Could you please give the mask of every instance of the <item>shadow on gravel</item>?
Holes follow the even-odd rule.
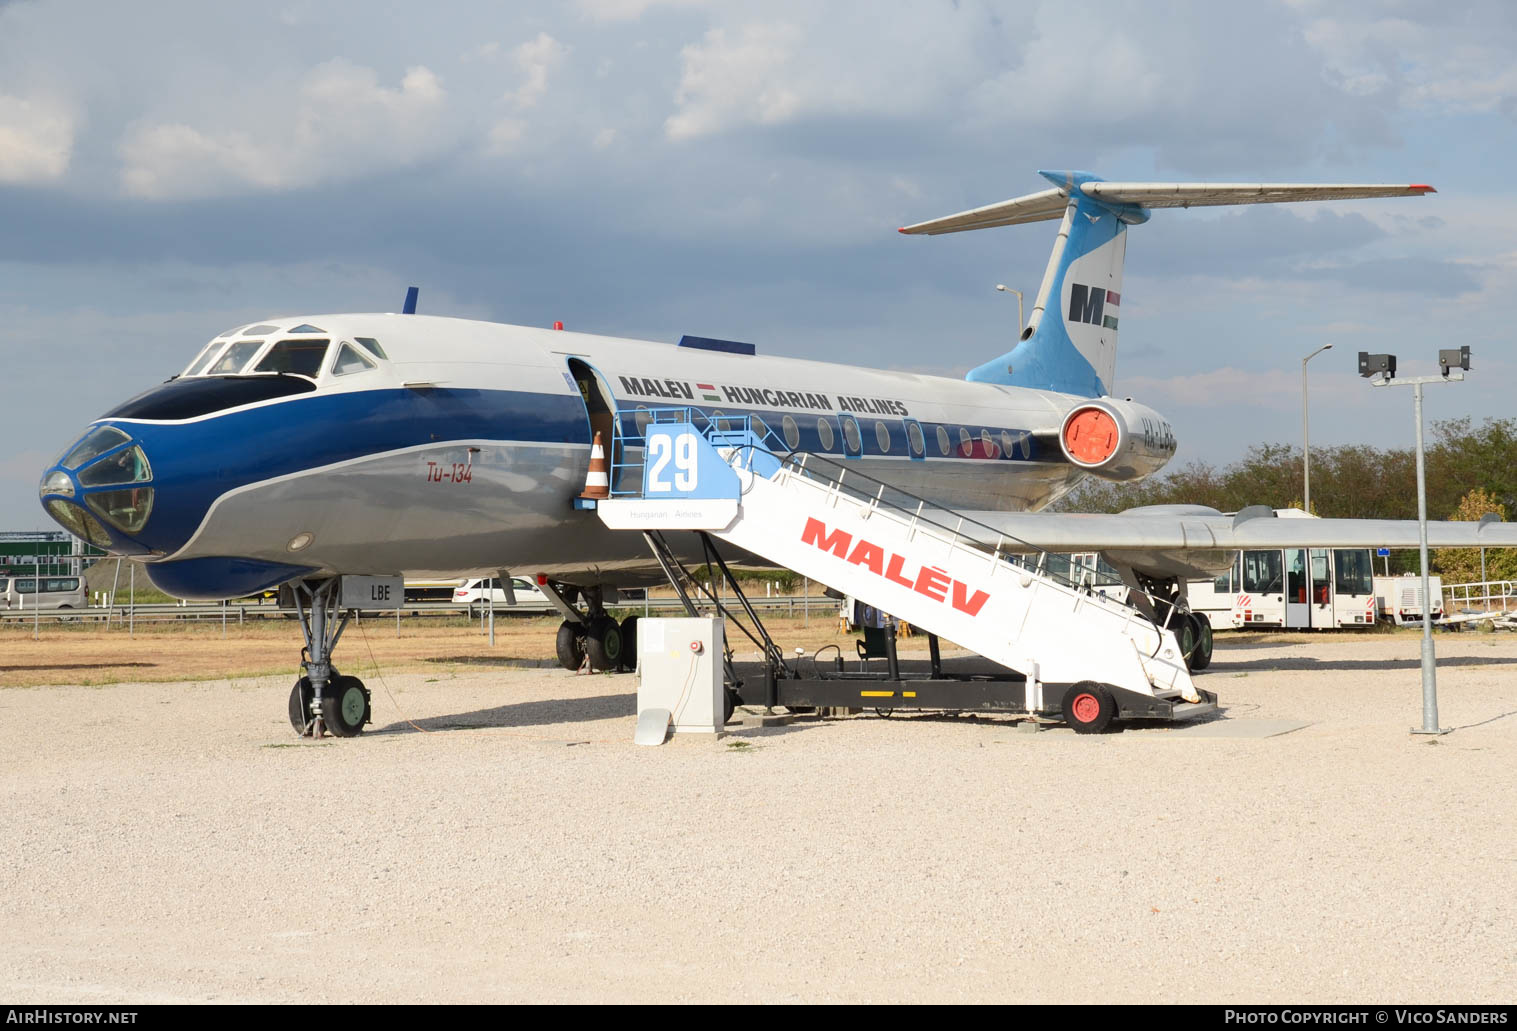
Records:
[[[1407,670],[1420,668],[1420,658],[1372,660],[1346,659],[1318,659],[1310,657],[1285,657],[1238,661],[1224,660],[1219,653],[1207,672],[1224,673],[1240,671],[1319,670]],[[1438,667],[1485,666],[1517,666],[1517,658],[1488,656],[1452,656],[1437,658]]]
[[[556,668],[559,664],[554,660],[545,660],[538,658],[527,658],[504,655],[479,656],[475,655],[461,655],[459,656],[425,656],[421,661],[430,664],[457,666],[525,668],[535,669],[540,668]]]
[[[418,733],[417,727],[428,732],[519,727],[585,722],[634,716],[636,711],[636,694],[630,693],[582,698],[557,699],[517,703],[464,713],[412,720],[401,720],[367,732],[373,735]]]

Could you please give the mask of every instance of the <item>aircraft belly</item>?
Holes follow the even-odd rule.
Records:
[[[480,445],[472,456],[468,445],[461,443],[377,456],[332,468],[317,469],[244,488],[220,499],[194,539],[174,559],[232,555],[269,561],[294,562],[343,573],[446,573],[504,569],[525,571],[651,564],[642,537],[608,530],[593,512],[573,511],[572,500],[582,488],[587,449],[572,445]],[[313,536],[308,546],[292,552],[288,546],[304,533]]]

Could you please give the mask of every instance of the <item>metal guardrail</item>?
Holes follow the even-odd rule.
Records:
[[[1517,582],[1502,580],[1443,585],[1445,612],[1479,610],[1486,611],[1517,612]]]
[[[0,611],[0,623],[47,624],[85,622],[108,626],[181,621],[243,623],[251,619],[298,619],[296,609],[255,603],[197,604],[161,603],[68,609],[13,609]],[[842,603],[825,595],[787,596],[749,598],[754,607],[788,615],[834,616]],[[371,620],[408,617],[478,618],[479,607],[449,602],[412,602],[396,610],[376,610],[363,613]],[[613,604],[608,608],[649,614],[670,611],[684,613],[682,603],[676,598],[635,599]],[[495,617],[554,615],[554,610],[548,605],[495,605]]]

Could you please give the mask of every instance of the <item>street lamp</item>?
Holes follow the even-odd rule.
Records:
[[[1309,515],[1312,511],[1310,503],[1309,446],[1309,429],[1307,375],[1307,363],[1317,355],[1333,347],[1332,342],[1324,345],[1302,359],[1303,425],[1304,508]]]
[[[1397,364],[1395,355],[1358,352],[1360,375],[1371,379],[1371,386],[1406,385],[1414,387],[1414,415],[1416,427],[1416,464],[1423,629],[1421,651],[1423,694],[1423,726],[1411,733],[1439,735],[1449,732],[1439,727],[1436,692],[1436,668],[1431,629],[1431,608],[1428,564],[1427,525],[1423,435],[1422,389],[1424,384],[1463,381],[1463,372],[1451,369],[1470,370],[1470,348],[1466,346],[1456,349],[1439,349],[1440,375],[1395,380]]]
[[[1018,302],[1019,319],[1018,326],[1018,339],[1024,327],[1023,314],[1023,295],[1021,291],[1010,288],[1002,284],[996,284],[996,291],[1012,293],[1016,295]]]

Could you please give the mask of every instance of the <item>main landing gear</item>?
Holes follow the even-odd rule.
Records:
[[[303,737],[321,738],[327,731],[337,737],[356,737],[371,720],[371,696],[362,681],[356,677],[341,674],[330,662],[330,658],[352,614],[352,610],[341,610],[339,604],[339,578],[334,578],[313,583],[301,582],[294,585],[294,596],[306,645],[301,654],[305,675],[297,680],[290,695],[288,709],[291,726]]]
[[[633,669],[636,663],[636,637],[637,615],[630,616],[619,622],[604,610],[602,587],[576,588],[549,583],[541,586],[544,593],[565,618],[558,630],[556,640],[556,654],[561,667],[576,672],[586,667],[595,672],[610,672]],[[573,606],[575,595],[582,595],[586,611],[582,613]]]

